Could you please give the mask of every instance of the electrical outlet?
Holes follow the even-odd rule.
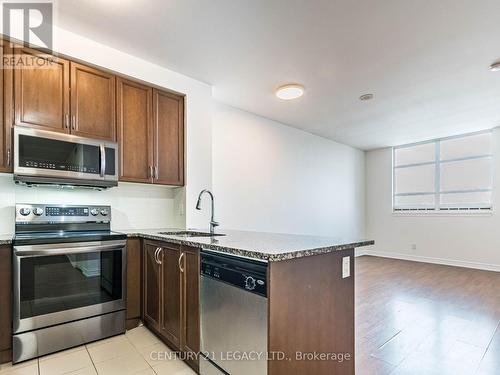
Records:
[[[411,247],[412,250],[415,251],[417,250],[417,245],[416,244],[412,244]]]
[[[342,262],[342,278],[346,278],[350,277],[350,257],[343,257]]]

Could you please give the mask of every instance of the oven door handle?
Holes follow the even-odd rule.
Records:
[[[45,256],[60,255],[73,254],[97,252],[109,251],[118,250],[123,250],[126,244],[119,241],[121,243],[117,243],[102,245],[95,245],[68,247],[57,247],[53,245],[34,245],[20,246],[14,247],[14,252],[16,256]]]

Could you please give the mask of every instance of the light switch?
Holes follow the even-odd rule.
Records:
[[[350,258],[349,256],[347,257],[343,257],[342,264],[342,278],[346,278],[350,277]]]

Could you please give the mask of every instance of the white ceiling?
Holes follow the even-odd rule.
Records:
[[[61,27],[213,85],[215,98],[231,105],[361,149],[370,149],[500,126],[500,73],[492,73],[486,68],[500,57],[500,1],[495,0],[145,0],[59,0],[57,22]],[[300,82],[306,87],[305,95],[297,101],[285,102],[275,99],[274,90],[283,83]],[[365,93],[374,93],[375,100],[360,102],[357,97]]]

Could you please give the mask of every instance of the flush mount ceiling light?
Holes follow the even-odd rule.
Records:
[[[500,71],[500,61],[496,62],[489,66],[490,71],[491,71],[495,72]]]
[[[284,100],[291,100],[296,99],[302,96],[304,92],[304,88],[302,85],[298,84],[288,84],[278,88],[275,93],[278,98]]]
[[[372,94],[364,94],[359,97],[359,100],[363,101],[367,101],[373,99],[374,95]]]

